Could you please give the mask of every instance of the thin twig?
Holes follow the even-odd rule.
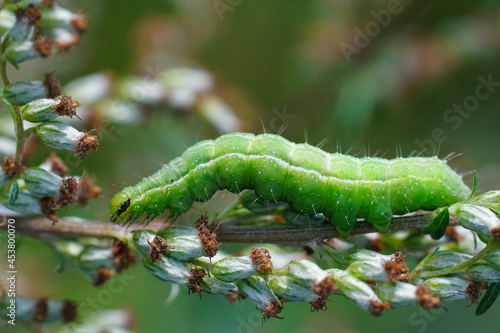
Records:
[[[146,227],[139,225],[133,225],[129,227],[124,227],[110,223],[95,221],[82,221],[62,218],[56,223],[49,219],[40,217],[34,218],[21,216],[17,217],[4,217],[4,221],[0,221],[0,229],[7,229],[6,222],[10,218],[15,219],[16,230],[21,233],[40,238],[49,238],[55,235],[70,237],[126,238],[132,230],[145,229],[157,231],[170,226],[162,223],[151,223]],[[330,224],[312,227],[308,226],[300,227],[267,227],[269,228],[224,226],[224,219],[216,231],[218,241],[225,243],[251,244],[256,243],[291,244],[302,244],[313,240],[339,237],[339,234],[334,226]],[[397,217],[392,220],[389,232],[417,229],[422,229],[432,222],[433,218],[429,213],[416,215]],[[374,226],[361,220],[354,227],[350,235],[364,234],[378,231]],[[451,221],[450,225],[457,225],[456,221]],[[217,226],[211,226],[214,230]]]
[[[13,120],[15,124],[16,132],[17,143],[16,150],[15,161],[18,165],[22,164],[22,157],[24,145],[25,138],[23,122],[21,110],[18,106],[13,106],[14,112],[14,118]],[[7,73],[6,68],[6,63],[7,62],[3,61],[0,67],[0,71],[4,87],[6,87],[10,84]]]

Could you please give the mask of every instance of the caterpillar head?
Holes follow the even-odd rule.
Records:
[[[130,211],[131,201],[130,197],[124,192],[119,192],[112,198],[111,202],[110,213],[111,211],[110,217],[110,221],[115,223],[119,223],[122,219],[129,215]]]

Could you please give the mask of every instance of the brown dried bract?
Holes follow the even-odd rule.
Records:
[[[74,204],[77,200],[78,192],[78,183],[77,179],[73,177],[70,177],[63,180],[63,184],[60,188],[60,196],[57,203],[60,207],[63,207]]]
[[[68,168],[67,167],[63,161],[62,161],[53,151],[47,159],[46,162],[50,164],[50,171],[55,174],[60,175],[58,176],[62,177],[66,176]]]
[[[241,299],[244,299],[244,297],[245,296],[236,293],[227,295],[226,296],[230,302],[234,303],[235,302]]]
[[[370,239],[370,243],[368,244],[367,249],[380,253],[384,249],[382,244],[381,241],[382,237],[379,233],[376,238]]]
[[[481,290],[489,288],[488,287],[488,285],[475,282],[471,282],[466,288],[466,292],[471,300],[471,304],[469,306],[473,304],[478,304],[478,299],[480,295]]]
[[[98,136],[88,134],[91,132],[88,132],[83,135],[78,142],[74,156],[80,156],[82,161],[86,156],[87,158],[88,154],[91,150],[96,151],[98,150]]]
[[[95,277],[93,282],[93,286],[98,287],[102,285],[107,281],[113,276],[113,272],[110,270],[106,268],[100,268],[95,271],[96,276]]]
[[[115,238],[112,245],[112,252],[116,266],[116,270],[119,272],[127,268],[137,260],[136,256],[130,249],[125,242]]]
[[[52,55],[52,49],[54,44],[53,40],[49,37],[44,37],[46,38],[38,38],[34,41],[33,46],[33,47],[38,54],[43,58],[44,58],[48,57]]]
[[[41,322],[47,318],[48,312],[48,306],[47,299],[45,298],[41,298],[36,301],[34,308],[34,315],[33,320],[37,322]]]
[[[401,251],[396,251],[393,256],[392,260],[397,263],[404,263],[404,258],[410,254],[411,253],[403,254],[403,253],[405,250]]]
[[[327,277],[326,277],[319,283],[312,287],[312,290],[318,295],[326,300],[329,296],[335,293],[338,289],[337,285]]]
[[[426,285],[420,284],[417,288],[416,293],[418,297],[418,300],[422,307],[426,310],[428,310],[432,308],[439,308],[439,305],[441,301],[440,297],[434,297],[430,290]]]
[[[5,156],[2,163],[2,167],[6,175],[10,177],[17,175],[23,172],[26,168],[26,167],[18,163],[16,163],[14,159],[9,157]]]
[[[201,301],[201,293],[203,289],[200,285],[201,282],[203,278],[206,274],[206,270],[198,268],[193,268],[190,273],[191,273],[189,277],[188,278],[189,282],[188,289],[189,293],[193,292],[194,293],[199,293],[200,299]]]
[[[370,302],[372,307],[370,311],[370,312],[373,316],[377,317],[381,316],[384,309],[386,310],[390,310],[391,308],[390,304],[387,302],[382,302],[375,300],[371,300]]]
[[[201,216],[194,224],[194,226],[198,228],[203,225],[203,224],[208,225],[209,220],[208,219],[207,215],[201,215]]]
[[[279,304],[277,300],[273,299],[272,299],[270,303],[268,303],[264,309],[261,309],[261,313],[263,316],[263,320],[266,320],[270,318],[274,318],[283,319],[283,317],[279,317],[278,314],[282,311],[283,307]]]
[[[28,23],[32,25],[34,25],[41,19],[42,13],[35,5],[31,4],[28,7],[24,8],[20,8],[16,10],[15,14],[17,19],[20,19],[24,17],[27,18]]]
[[[455,227],[448,227],[445,233],[448,238],[452,241],[456,243],[457,243],[464,238],[463,236],[458,233],[457,232]]]
[[[254,267],[259,274],[266,274],[273,269],[272,261],[271,260],[271,256],[268,250],[264,248],[255,248],[251,250],[250,258],[252,259],[252,263]]]
[[[207,256],[210,258],[214,257],[217,254],[220,243],[216,239],[215,230],[211,233],[207,225],[208,220],[206,216],[202,216],[197,221],[195,225],[197,225],[199,231],[198,236],[204,245],[206,257]]]
[[[57,203],[59,199],[53,196],[45,196],[41,198],[38,200],[43,214],[53,221],[55,224],[58,220],[58,217],[56,216],[58,207],[59,207]]]
[[[79,44],[80,40],[80,38],[76,35],[72,35],[70,40],[64,40],[64,42],[55,40],[57,41],[56,42],[55,44],[58,52],[62,53],[66,51],[70,48]]]
[[[65,300],[63,304],[63,306],[61,310],[62,322],[67,323],[74,322],[76,319],[78,314],[77,309],[77,305],[73,302],[69,300]]]
[[[82,15],[76,15],[71,19],[71,23],[75,30],[80,34],[84,33],[86,31],[87,27],[87,20],[86,16]]]
[[[166,254],[167,250],[172,247],[168,245],[165,239],[159,236],[155,236],[155,237],[151,243],[148,239],[148,243],[151,247],[151,250],[149,254],[149,258],[150,257],[152,262],[156,262],[158,260],[162,260],[162,256]]]
[[[62,116],[67,116],[71,118],[73,117],[71,116],[76,116],[79,118],[76,113],[76,108],[80,107],[80,103],[77,101],[73,101],[71,96],[64,94],[62,94],[59,98],[59,103],[56,105],[55,110]]]
[[[408,281],[408,268],[404,260],[404,259],[408,254],[403,255],[403,251],[396,251],[390,261],[385,262],[384,267],[386,271],[388,276],[388,280],[393,283],[395,283],[399,280],[400,281]]]
[[[92,179],[87,177],[82,177],[79,182],[79,186],[78,201],[82,206],[86,206],[88,203],[89,199],[94,198],[96,198],[100,195],[101,191],[101,187],[98,186],[94,186],[94,183]]]
[[[311,312],[322,310],[325,312],[326,312],[327,308],[325,299],[321,297],[318,297],[318,298],[316,301],[310,302],[311,306]]]
[[[60,95],[61,89],[59,81],[51,74],[47,74],[43,82],[45,86],[47,89],[47,98],[49,98],[54,99]]]
[[[499,239],[500,239],[500,227],[495,228],[491,229],[491,233],[494,238]]]

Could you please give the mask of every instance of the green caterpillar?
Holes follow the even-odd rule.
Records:
[[[421,209],[432,210],[464,200],[468,197],[470,190],[464,183],[461,177],[450,168],[445,161],[434,157],[420,157],[388,159],[370,157],[358,158],[338,153],[329,154],[316,147],[305,144],[295,144],[279,136],[270,134],[255,135],[247,133],[234,133],[221,136],[215,140],[204,140],[187,149],[181,157],[173,160],[151,176],[115,195],[111,202],[111,221],[134,220],[144,215],[151,220],[167,209],[174,219],[189,209],[195,201],[207,201],[219,190],[226,189],[236,194],[246,189],[254,190],[259,197],[269,202],[282,201],[288,202],[297,212],[306,215],[321,213],[328,217],[342,235],[348,235],[359,217],[363,218],[382,231],[386,231],[394,214],[403,214]]]

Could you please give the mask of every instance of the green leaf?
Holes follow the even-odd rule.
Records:
[[[492,236],[487,234],[481,233],[477,233],[478,238],[484,243],[486,244],[490,241]]]
[[[9,207],[12,207],[15,203],[18,197],[19,191],[17,181],[14,180],[10,189],[9,198],[9,204],[8,202]]]
[[[449,211],[447,207],[440,212],[428,226],[424,231],[424,234],[429,234],[432,238],[436,240],[441,238],[445,233],[450,221],[449,216]]]
[[[466,201],[473,199],[477,189],[478,185],[478,179],[477,172],[475,169],[473,175],[474,180],[473,187],[472,191],[470,195]]]
[[[476,312],[476,316],[482,315],[483,314],[491,307],[497,298],[500,293],[500,282],[496,282],[491,284],[485,294],[481,300],[479,305],[477,308]]]

